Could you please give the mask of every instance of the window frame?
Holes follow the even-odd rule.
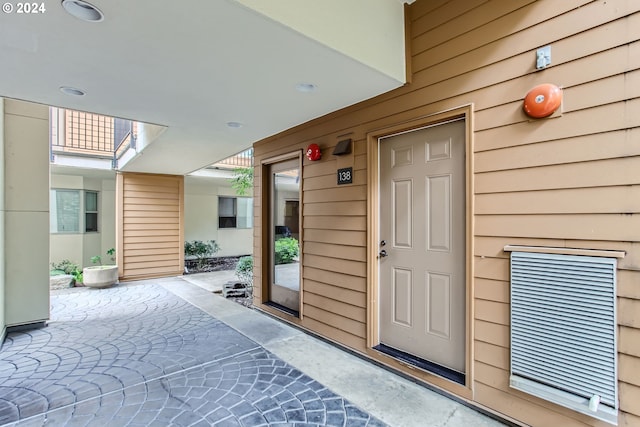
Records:
[[[253,228],[253,197],[244,197],[220,195],[218,198],[218,208],[217,212],[218,220],[218,229],[221,230],[223,229],[244,230]],[[234,201],[232,206],[233,216],[225,215],[221,215],[222,208],[221,204],[225,199]],[[251,208],[248,216],[243,216],[239,215],[239,199],[247,200],[247,206]],[[245,218],[247,226],[239,226],[240,220],[241,218]],[[222,224],[224,220],[227,224]]]
[[[73,188],[50,188],[49,192],[50,196],[49,230],[50,234],[56,234],[61,235],[100,233],[100,192],[96,190],[89,190]],[[58,192],[75,193],[78,198],[78,205],[75,214],[77,217],[77,229],[71,230],[61,230],[60,225],[59,208],[57,198]],[[87,193],[95,193],[96,210],[87,210]],[[87,230],[87,215],[95,215],[96,230]]]
[[[97,233],[100,231],[99,216],[100,207],[99,196],[99,192],[95,190],[84,190],[84,228],[84,233]],[[95,194],[95,211],[87,209],[87,197],[88,193]],[[95,230],[87,230],[88,223],[87,219],[89,214],[95,215]]]

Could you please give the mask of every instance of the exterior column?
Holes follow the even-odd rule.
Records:
[[[7,327],[29,325],[36,326],[49,319],[49,108],[43,105],[9,99],[4,99],[3,158],[0,164],[3,169],[4,184],[0,188],[4,194],[1,212],[4,217],[3,255],[0,269],[4,269],[4,322]]]

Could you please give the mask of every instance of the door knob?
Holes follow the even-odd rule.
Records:
[[[379,253],[379,257],[381,258],[389,256],[388,255],[388,254],[386,250],[381,250]]]

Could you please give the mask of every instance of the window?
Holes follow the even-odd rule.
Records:
[[[85,232],[98,232],[98,193],[94,191],[85,191]]]
[[[219,197],[218,202],[218,213],[219,221],[218,226],[220,229],[225,228],[238,228],[243,229],[252,228],[253,224],[253,202],[252,198]]]
[[[237,228],[241,228],[246,229],[253,227],[253,198],[237,198]]]
[[[52,189],[50,193],[50,233],[78,233],[82,230],[85,232],[98,232],[98,192],[67,189]]]
[[[51,216],[50,227],[50,231],[56,233],[68,233],[79,232],[79,226],[80,220],[79,216],[80,208],[80,192],[77,190],[51,190],[50,209]]]

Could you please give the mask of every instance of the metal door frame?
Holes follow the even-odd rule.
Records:
[[[261,305],[269,311],[280,316],[283,316],[289,320],[297,322],[303,318],[303,283],[302,276],[303,254],[303,218],[301,214],[299,217],[300,270],[299,275],[300,279],[298,316],[295,316],[285,311],[269,308],[268,304],[270,301],[270,289],[272,278],[271,264],[273,259],[273,243],[271,242],[272,208],[271,169],[273,165],[290,161],[297,160],[298,167],[300,174],[299,209],[300,214],[302,213],[303,199],[302,183],[303,177],[302,152],[298,151],[295,152],[277,156],[261,161],[261,210],[260,209],[262,230],[261,241],[261,282],[260,287],[261,291],[260,300]]]

